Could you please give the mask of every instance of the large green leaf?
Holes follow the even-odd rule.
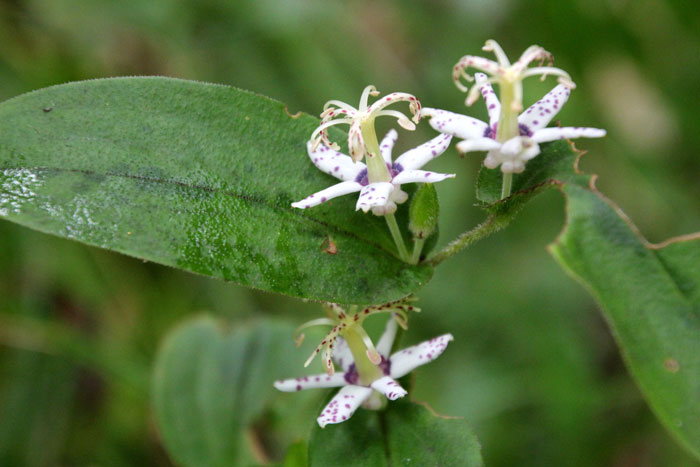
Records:
[[[594,191],[577,185],[567,185],[563,188],[568,200],[568,224],[565,231],[551,248],[552,253],[567,270],[587,287],[600,303],[631,372],[658,418],[688,450],[700,458],[700,238],[672,243],[661,249],[648,245],[617,213],[615,207]]]
[[[291,338],[292,328],[286,325],[264,322],[252,327],[226,330],[211,317],[199,317],[185,323],[173,331],[164,342],[157,356],[152,383],[152,398],[157,425],[169,454],[180,464],[187,466],[224,466],[239,465],[250,458],[250,451],[244,444],[243,430],[263,409],[275,390],[272,384],[276,376],[277,366],[294,348]]]
[[[159,263],[261,289],[300,297],[346,303],[378,303],[402,297],[422,286],[432,275],[430,266],[410,266],[396,259],[391,238],[382,219],[354,212],[354,196],[346,196],[309,210],[292,209],[289,204],[338,180],[317,170],[307,158],[305,144],[319,120],[307,115],[291,117],[280,102],[229,87],[164,78],[119,78],[66,84],[26,94],[0,104],[0,216],[35,229]],[[326,252],[329,240],[335,244],[335,254]]]
[[[309,447],[309,466],[315,466],[433,466],[482,466],[482,462],[479,443],[466,421],[462,419],[448,419],[431,414],[428,410],[418,404],[403,402],[390,402],[386,410],[381,412],[360,410],[349,420],[337,425],[330,425],[322,429],[315,425]]]
[[[567,198],[568,223],[564,232],[550,250],[565,269],[584,284],[598,300],[630,370],[655,413],[667,428],[689,450],[700,458],[700,235],[691,235],[683,241],[671,242],[663,248],[649,245],[616,207],[596,190],[593,176],[580,173],[577,168],[578,154],[568,142],[561,141],[544,145],[540,155],[528,163],[525,173],[514,176],[512,196],[500,201],[501,173],[497,170],[482,169],[478,179],[477,194],[493,225],[505,226],[527,201],[549,187],[558,187]]]

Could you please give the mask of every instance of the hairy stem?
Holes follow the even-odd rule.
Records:
[[[463,249],[475,242],[482,239],[503,228],[510,222],[511,216],[500,214],[491,214],[485,221],[471,230],[463,233],[440,251],[429,258],[426,262],[434,267]]]

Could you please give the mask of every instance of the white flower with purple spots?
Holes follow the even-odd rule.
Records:
[[[292,203],[293,207],[304,209],[318,205],[339,196],[360,191],[355,210],[371,211],[376,215],[383,215],[395,212],[398,204],[405,202],[408,196],[401,188],[402,183],[433,183],[454,177],[456,175],[417,170],[428,162],[442,154],[449,146],[452,136],[448,134],[441,135],[419,146],[404,153],[392,161],[392,150],[397,138],[396,130],[390,130],[380,144],[380,152],[390,176],[390,181],[370,183],[367,166],[361,162],[354,162],[351,157],[322,145],[317,146],[314,150],[314,143],[310,141],[307,145],[308,155],[318,169],[341,180],[341,182],[314,194],[298,202]]]
[[[503,50],[495,40],[487,40],[482,50],[495,53],[496,61],[477,56],[467,55],[461,58],[453,68],[453,79],[457,87],[464,92],[469,91],[466,102],[468,106],[472,105],[478,98],[480,86],[474,86],[471,90],[462,82],[462,78],[471,83],[475,78],[465,71],[471,67],[490,75],[486,82],[499,84],[502,94],[507,94],[508,98],[501,96],[506,103],[510,102],[509,109],[519,113],[522,109],[522,81],[529,76],[544,76],[551,75],[558,76],[559,82],[569,88],[574,88],[575,84],[567,72],[561,69],[550,66],[528,67],[534,61],[539,61],[540,65],[546,62],[551,65],[553,59],[551,54],[542,47],[535,45],[528,47],[516,62],[511,64]]]
[[[386,328],[376,347],[381,359],[377,366],[380,371],[377,378],[363,385],[354,362],[352,353],[344,339],[337,338],[333,360],[342,368],[342,372],[337,372],[331,375],[324,374],[277,381],[273,384],[279,391],[292,392],[304,389],[342,387],[323,410],[317,421],[322,428],[329,424],[340,423],[350,418],[363,403],[366,408],[377,409],[381,404],[377,404],[372,396],[381,394],[391,401],[405,396],[407,392],[396,380],[404,376],[420,366],[434,360],[441,355],[453,338],[452,334],[446,334],[422,343],[399,351],[389,356],[398,326],[393,318],[387,322]]]
[[[545,128],[567,101],[571,91],[566,85],[559,84],[542,98],[517,117],[517,122],[519,135],[502,142],[497,140],[501,104],[492,87],[484,74],[476,73],[477,84],[476,89],[480,89],[488,110],[489,124],[471,117],[437,109],[425,108],[421,111],[423,116],[430,118],[430,125],[439,132],[465,139],[457,144],[457,149],[462,153],[473,151],[488,151],[484,164],[487,168],[494,169],[500,165],[503,173],[521,173],[524,169],[525,163],[540,153],[539,143],[557,140],[585,137],[590,138],[602,137],[606,134],[605,130],[595,128],[573,127],[559,127]]]
[[[328,137],[327,127],[341,124],[346,124],[350,125],[348,136],[348,146],[350,155],[354,161],[358,161],[368,154],[363,135],[363,126],[373,127],[375,118],[381,116],[388,116],[396,118],[399,125],[408,130],[413,130],[420,119],[421,104],[412,94],[397,92],[391,93],[368,106],[369,95],[377,97],[379,93],[374,86],[370,85],[365,88],[362,94],[358,108],[337,100],[332,100],[327,102],[321,115],[321,125],[311,134],[312,150],[316,150],[321,142],[328,147],[335,150],[339,149],[337,143],[331,142]],[[386,107],[397,102],[408,102],[413,121],[402,113],[394,110],[385,110]]]

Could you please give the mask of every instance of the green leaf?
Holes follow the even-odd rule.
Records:
[[[426,263],[435,266],[452,256],[462,249],[506,227],[525,204],[544,190],[554,186],[559,186],[569,182],[586,184],[590,177],[574,171],[578,155],[572,149],[571,145],[563,140],[542,145],[540,154],[528,163],[523,173],[514,175],[511,196],[501,200],[502,172],[497,169],[488,169],[482,166],[477,179],[476,195],[481,206],[489,215],[482,223],[471,230],[463,233],[441,250],[429,257]]]
[[[309,447],[309,466],[373,466],[444,465],[479,466],[483,464],[480,453],[480,445],[466,421],[462,419],[449,419],[436,416],[421,406],[411,402],[390,402],[385,411],[380,412],[360,410],[347,421],[336,425],[329,425],[322,429],[315,425]]]
[[[156,422],[167,450],[176,462],[188,466],[224,466],[237,465],[249,455],[243,443],[243,430],[261,412],[274,393],[273,383],[279,362],[294,350],[290,337],[293,331],[290,326],[266,322],[251,327],[226,330],[215,320],[205,316],[191,320],[178,327],[167,337],[157,355],[152,382],[152,398]]]
[[[525,172],[521,174],[514,174],[511,196],[504,200],[500,200],[502,183],[502,172],[498,169],[488,169],[482,165],[477,180],[477,198],[488,212],[512,216],[532,198],[548,188],[570,182],[587,184],[591,176],[578,173],[574,168],[578,154],[573,151],[571,145],[565,141],[557,141],[542,145],[542,153],[527,163]]]
[[[0,216],[31,228],[155,262],[265,290],[299,297],[343,303],[379,303],[403,297],[427,283],[433,271],[429,266],[409,266],[395,257],[393,242],[382,219],[356,212],[354,196],[341,197],[308,211],[291,208],[289,204],[338,181],[320,171],[307,159],[306,142],[319,121],[311,116],[290,117],[283,104],[264,97],[225,86],[162,78],[119,78],[72,83],[40,90],[0,103]],[[335,245],[335,254],[327,253],[329,241]]]
[[[501,171],[482,168],[478,178],[477,196],[495,226],[504,227],[526,203],[548,187],[558,187],[568,199],[568,222],[564,232],[550,249],[564,268],[585,285],[598,300],[630,370],[656,415],[677,440],[691,452],[700,458],[700,324],[700,235],[691,235],[684,241],[672,242],[662,248],[648,244],[628,222],[622,212],[596,190],[593,176],[580,173],[576,168],[578,155],[566,141],[542,145],[542,153],[527,164],[526,172],[514,176],[512,196],[500,201]]]
[[[562,188],[568,199],[568,226],[550,250],[564,268],[585,285],[598,300],[611,327],[627,364],[656,415],[683,446],[700,459],[700,236],[685,241],[673,242],[662,248],[651,246],[618,215],[617,208],[597,193],[581,186],[570,184]]]

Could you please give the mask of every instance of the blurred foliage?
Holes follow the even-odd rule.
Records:
[[[566,124],[608,128],[607,138],[577,142],[590,153],[583,160],[583,169],[601,174],[597,187],[621,205],[651,242],[700,229],[700,160],[697,149],[700,145],[700,11],[695,0],[429,0],[353,1],[289,0],[87,0],[4,0],[0,2],[0,96],[5,99],[30,90],[68,81],[108,76],[158,74],[234,85],[277,98],[296,110],[317,114],[328,98],[354,102],[364,86],[372,82],[383,92],[399,90],[415,93],[426,105],[462,112],[464,96],[450,82],[450,68],[463,54],[478,54],[485,39],[496,38],[511,56],[536,42],[554,53],[557,65],[569,71],[579,86],[558,117]],[[410,343],[450,331],[457,339],[439,361],[416,372],[415,398],[429,402],[438,412],[464,416],[476,428],[486,465],[694,465],[658,424],[626,372],[610,334],[591,298],[559,269],[543,248],[562,230],[564,201],[553,191],[529,204],[509,228],[443,264],[421,295],[423,314],[414,316],[403,341]],[[148,377],[158,343],[170,327],[190,314],[206,309],[237,324],[259,315],[283,315],[294,325],[318,314],[316,307],[289,298],[260,293],[111,254],[0,222],[0,465],[170,465],[154,427],[148,401]],[[268,412],[255,425],[259,447],[267,459],[282,460],[286,447],[309,434],[325,391],[278,395]],[[474,182],[480,157],[461,159],[452,151],[432,165],[435,171],[457,172],[460,177],[439,187],[442,243],[476,224],[484,216],[474,205]],[[314,341],[311,335],[296,355],[278,365],[279,377],[296,376]],[[402,133],[399,144],[409,148],[434,134],[423,124],[415,134]],[[527,82],[525,105],[543,95],[554,83]],[[476,117],[486,117],[480,101],[471,110]]]

